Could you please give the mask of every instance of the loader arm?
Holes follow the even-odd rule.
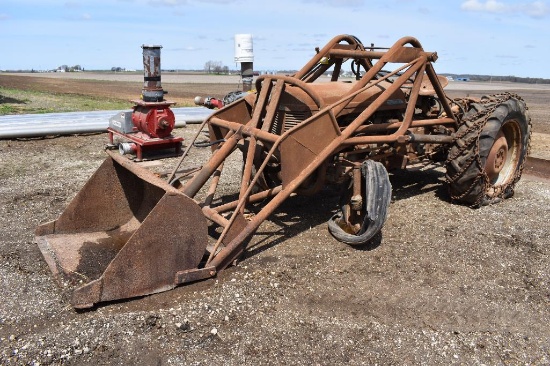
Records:
[[[349,93],[330,105],[324,105],[322,97],[318,95],[312,85],[314,72],[308,72],[316,67],[305,68],[292,77],[271,75],[258,77],[256,82],[257,96],[251,118],[246,122],[223,119],[223,113],[215,113],[207,122],[214,130],[227,132],[225,141],[218,144],[207,166],[181,189],[184,194],[193,197],[219,167],[240,141],[247,140],[248,144],[239,197],[236,201],[217,207],[201,204],[207,217],[224,228],[210,254],[206,266],[213,266],[218,271],[223,270],[240,256],[245,249],[244,243],[272,213],[331,157],[348,146],[360,144],[390,144],[405,141],[407,130],[416,125],[413,118],[416,101],[422,82],[422,77],[413,77],[427,73],[436,91],[446,103],[445,97],[431,66],[434,54],[424,52],[417,41],[412,38],[403,38],[386,52],[351,50],[347,47],[325,47],[310,63],[317,65],[323,57],[361,57],[368,60],[368,64],[372,65],[372,59],[379,59]],[[283,107],[280,102],[282,94],[288,86],[299,87],[313,101],[317,109],[313,115],[294,127],[279,135],[269,132],[277,111]],[[410,99],[402,121],[386,127],[392,133],[356,136],[361,127],[368,127],[367,122],[372,115],[383,106],[396,91],[412,78],[414,78]],[[399,77],[346,127],[339,127],[337,120],[339,115],[353,98],[399,72]],[[252,191],[274,154],[280,155],[281,175],[281,185],[253,195]],[[249,220],[244,219],[243,212],[246,204],[267,198],[272,197],[270,201]],[[269,149],[253,176],[254,150],[258,143]],[[443,105],[451,117],[418,122],[424,124],[457,124],[447,103]],[[406,63],[401,67],[383,78],[378,74],[387,63]],[[233,209],[229,220],[220,215],[228,209]],[[332,41],[353,40],[345,37],[337,37]],[[414,47],[404,47],[408,43]],[[304,82],[299,77],[309,81]]]

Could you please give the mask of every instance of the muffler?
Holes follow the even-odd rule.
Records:
[[[211,268],[199,268],[208,243],[207,222],[199,206],[190,198],[183,194],[149,171],[111,151],[106,151],[109,155],[57,220],[39,226],[35,233],[35,239],[47,263],[60,285],[72,290],[71,303],[76,308],[88,308],[99,302],[129,298],[166,291],[179,284],[214,276],[215,270]]]

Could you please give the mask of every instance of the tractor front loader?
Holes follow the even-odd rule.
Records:
[[[37,228],[36,239],[47,262],[60,282],[72,287],[72,306],[79,308],[90,307],[99,302],[145,295],[167,290],[177,285],[211,277],[232,264],[243,254],[248,239],[258,228],[289,196],[296,194],[311,195],[330,185],[341,187],[340,208],[328,221],[328,229],[336,239],[354,246],[368,243],[383,227],[391,200],[391,188],[388,171],[423,162],[440,162],[446,164],[451,200],[477,207],[511,196],[527,155],[531,128],[524,101],[513,94],[500,94],[479,99],[465,98],[452,100],[445,95],[446,78],[437,76],[432,65],[437,59],[436,53],[426,52],[415,38],[405,36],[389,48],[365,47],[355,36],[341,35],[334,38],[293,76],[263,75],[256,79],[255,91],[214,112],[204,123],[208,130],[212,156],[200,169],[180,176],[178,170],[198,136],[189,145],[182,158],[167,179],[161,179],[140,165],[110,151],[106,160],[58,219]],[[237,150],[243,153],[243,165],[240,187],[231,200],[219,200],[218,190],[226,159]],[[345,64],[350,66],[352,77],[342,78]]]

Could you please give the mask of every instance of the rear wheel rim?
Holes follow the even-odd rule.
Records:
[[[518,169],[521,152],[521,134],[518,122],[515,120],[509,120],[501,128],[490,151],[489,152],[485,166],[485,171],[488,177],[491,188],[488,193],[491,194],[499,191],[499,187],[509,183],[513,180]]]
[[[495,182],[498,178],[499,174],[505,166],[507,158],[508,152],[508,145],[505,134],[501,130],[498,135],[488,155],[485,167],[485,172],[487,173],[490,182]]]

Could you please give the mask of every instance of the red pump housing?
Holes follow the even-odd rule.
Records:
[[[174,128],[175,124],[175,117],[170,108],[171,102],[153,102],[151,103],[138,101],[133,109],[132,118],[132,123],[137,130],[146,134],[154,138],[164,138],[169,136]]]

